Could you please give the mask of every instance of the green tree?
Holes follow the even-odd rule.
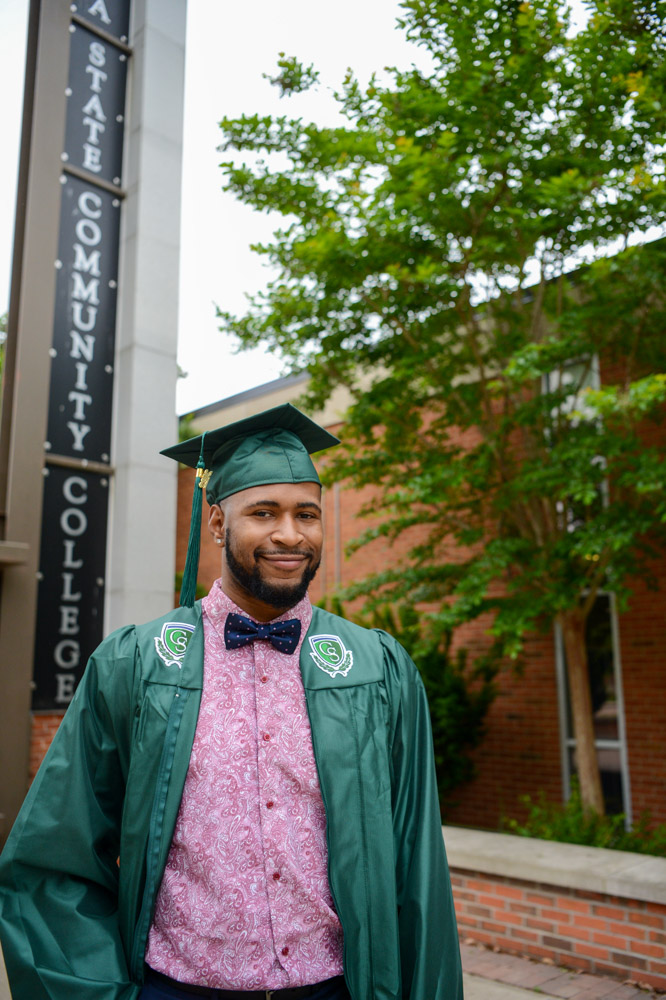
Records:
[[[428,535],[399,567],[368,579],[358,587],[376,603],[408,599],[435,607],[425,620],[435,636],[489,612],[495,649],[516,660],[527,633],[559,622],[564,640],[581,790],[586,807],[603,812],[584,637],[586,619],[601,588],[613,590],[622,609],[637,575],[651,581],[650,565],[666,541],[666,463],[663,448],[646,445],[642,431],[664,411],[665,243],[631,246],[665,219],[666,75],[666,15],[657,0],[587,0],[590,17],[582,31],[572,32],[566,6],[558,0],[441,0],[404,0],[401,27],[422,50],[429,69],[392,70],[363,89],[350,71],[337,97],[344,125],[324,129],[295,118],[250,116],[222,120],[225,186],[253,208],[281,212],[286,221],[270,243],[255,248],[275,266],[276,277],[239,318],[221,313],[222,325],[248,347],[266,343],[311,377],[306,402],[315,408],[341,383],[353,392],[341,453],[331,470],[357,486],[378,486],[367,508],[376,524],[358,540],[393,539],[415,526]],[[275,83],[288,93],[316,82],[316,73],[282,57]],[[593,388],[598,357],[606,373],[602,388]]]

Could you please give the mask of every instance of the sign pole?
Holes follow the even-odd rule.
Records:
[[[42,508],[44,439],[47,417],[51,340],[59,227],[61,155],[66,113],[67,57],[69,46],[69,5],[31,0],[27,65],[34,67],[34,78],[26,78],[26,107],[29,113],[24,124],[21,153],[22,177],[16,233],[8,337],[9,368],[4,378],[11,383],[3,416],[6,464],[5,473],[3,550],[25,545],[22,562],[6,562],[3,567],[0,606],[0,681],[2,689],[2,718],[0,726],[0,790],[1,834],[5,837],[25,794],[29,762],[33,653]]]
[[[160,615],[172,607],[175,545],[176,470],[157,453],[175,435],[176,335],[186,0],[135,0],[131,14],[134,49],[129,46],[130,0],[68,4],[31,0],[24,124],[0,450],[0,677],[3,692],[0,714],[0,842],[7,834],[27,788],[32,713],[49,716],[39,724],[54,727],[71,699],[88,657],[110,626]],[[130,122],[124,107],[129,68]],[[123,315],[117,339],[116,314]]]

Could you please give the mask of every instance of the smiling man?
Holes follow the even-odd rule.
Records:
[[[319,564],[323,542],[320,481],[310,455],[339,442],[293,407],[287,404],[165,450],[167,456],[198,468],[182,606],[158,621],[117,630],[92,655],[81,684],[15,825],[0,865],[3,944],[14,1000],[185,1000],[193,995],[225,1000],[462,1000],[462,980],[450,883],[441,832],[427,703],[415,666],[398,643],[383,632],[361,628],[311,605],[306,592]],[[202,602],[194,600],[202,489],[210,503],[209,528],[221,549],[221,575]]]

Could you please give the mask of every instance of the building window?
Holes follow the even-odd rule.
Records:
[[[631,820],[631,806],[625,730],[617,620],[614,597],[610,593],[600,593],[596,599],[586,625],[586,644],[588,658],[596,744],[606,809],[609,814],[624,813],[629,824]],[[566,799],[570,795],[572,775],[576,772],[576,742],[574,738],[568,689],[565,652],[559,627],[556,631],[556,656],[558,679],[563,780]]]

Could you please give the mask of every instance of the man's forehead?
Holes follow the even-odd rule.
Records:
[[[244,509],[263,504],[282,506],[319,506],[321,495],[321,486],[317,483],[309,481],[301,483],[282,483],[268,484],[250,487],[231,495],[228,500],[235,509]]]

